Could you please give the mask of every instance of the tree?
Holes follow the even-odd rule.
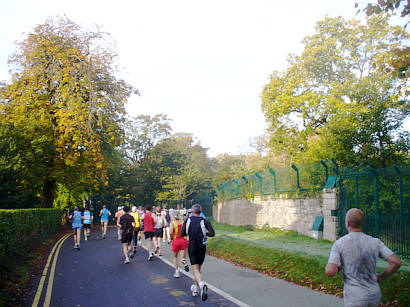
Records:
[[[100,181],[106,182],[106,170],[113,147],[117,146],[122,142],[123,134],[122,124],[125,114],[124,104],[134,89],[122,80],[116,78],[115,53],[109,46],[109,35],[99,31],[93,32],[84,30],[66,18],[59,18],[55,20],[50,19],[45,24],[37,26],[18,46],[18,51],[10,60],[13,75],[11,83],[4,86],[0,93],[0,115],[2,123],[6,123],[17,129],[39,147],[42,152],[42,159],[37,162],[44,170],[38,180],[42,182],[42,207],[52,207],[57,182],[67,187],[74,185],[82,178],[95,185]]]
[[[148,115],[140,115],[127,121],[126,130],[127,142],[126,151],[130,160],[133,164],[140,162],[149,150],[161,140],[170,136],[172,129],[170,125],[170,121],[165,114],[158,114],[152,117]]]
[[[388,26],[388,16],[376,15],[369,18],[366,25],[361,25],[358,20],[345,21],[342,17],[326,19],[317,23],[315,34],[304,39],[305,48],[301,56],[293,55],[289,57],[289,67],[281,72],[274,72],[269,83],[265,85],[262,95],[262,109],[270,126],[270,147],[274,152],[291,156],[295,161],[310,162],[334,157],[343,165],[367,163],[383,166],[403,160],[409,151],[408,134],[402,128],[403,123],[409,113],[407,94],[404,86],[405,80],[398,80],[380,70],[385,58],[390,56],[395,49],[400,48],[409,35],[400,27]]]

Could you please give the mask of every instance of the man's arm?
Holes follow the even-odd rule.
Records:
[[[339,271],[341,267],[342,266],[332,263],[327,263],[325,270],[328,277],[332,277],[336,275]]]
[[[393,254],[387,258],[386,261],[387,261],[389,265],[388,266],[382,273],[378,274],[377,273],[377,278],[378,282],[380,282],[387,278],[399,269],[401,265],[401,260],[394,254]]]
[[[216,236],[215,235],[215,232],[211,224],[208,220],[204,220],[205,226],[207,230],[207,236],[212,237]]]
[[[182,237],[186,237],[187,236],[186,229],[186,224],[188,219],[186,220],[185,220],[181,229],[181,233],[180,234]]]

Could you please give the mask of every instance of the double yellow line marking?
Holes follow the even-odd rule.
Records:
[[[50,304],[53,284],[56,264],[57,260],[61,247],[64,242],[71,234],[66,234],[56,242],[51,251],[48,257],[47,262],[42,274],[36,294],[33,302],[32,307],[37,307],[40,300],[45,281],[52,258],[53,262],[51,267],[50,274],[47,287],[45,300],[43,306],[44,307],[48,307]],[[54,260],[53,255],[55,251]]]

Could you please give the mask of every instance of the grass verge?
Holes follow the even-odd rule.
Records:
[[[341,273],[332,278],[327,277],[324,272],[327,261],[327,257],[317,256],[301,253],[297,253],[278,248],[270,248],[254,245],[249,242],[234,238],[222,233],[238,233],[250,231],[249,226],[233,226],[215,223],[214,225],[217,233],[220,229],[222,234],[209,240],[208,249],[209,254],[218,257],[235,264],[253,269],[270,276],[280,278],[296,284],[308,287],[326,293],[342,296],[343,292],[343,283]],[[399,271],[386,280],[381,285],[383,306],[410,306],[409,286],[410,284],[410,271]],[[279,230],[269,230],[276,236],[282,240],[287,237],[292,238],[296,236],[304,237],[290,232],[282,232]],[[306,240],[312,240],[312,239],[306,236]],[[303,241],[303,237],[297,239]],[[264,230],[254,230],[257,231],[266,231]]]

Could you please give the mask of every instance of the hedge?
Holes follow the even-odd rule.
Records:
[[[40,241],[38,240],[45,237],[48,235],[61,231],[64,223],[62,218],[63,214],[62,210],[53,208],[36,208],[34,209],[12,209],[8,210],[0,209],[0,272],[2,273],[8,268],[10,264],[15,262],[15,258],[24,254],[27,254],[27,250]]]

